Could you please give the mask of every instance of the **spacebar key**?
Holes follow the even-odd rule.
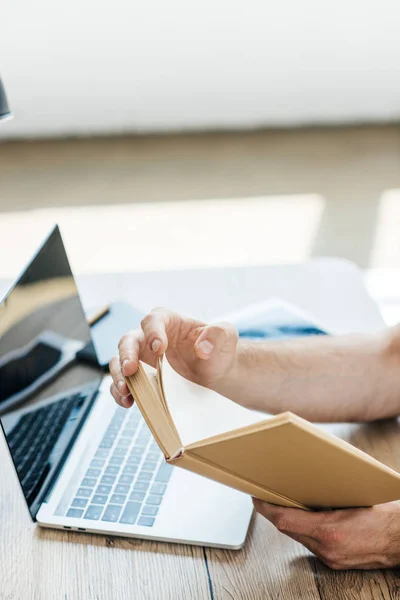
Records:
[[[125,524],[133,524],[136,522],[141,506],[141,502],[128,502],[122,515],[119,522]]]

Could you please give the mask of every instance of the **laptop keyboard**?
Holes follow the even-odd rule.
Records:
[[[37,491],[50,469],[49,460],[51,453],[58,438],[73,409],[82,404],[85,399],[84,395],[77,393],[61,400],[47,405],[22,415],[14,427],[7,436],[7,442],[11,451],[24,494],[29,504],[34,497]]]
[[[74,495],[66,512],[66,517],[87,519],[89,521],[118,522],[122,524],[153,527],[174,467],[165,463],[164,457],[152,436],[137,406],[135,404],[129,411],[120,407],[116,408],[114,415],[91,462]]]

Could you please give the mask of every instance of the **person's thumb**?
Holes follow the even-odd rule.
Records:
[[[238,333],[236,327],[230,323],[217,323],[203,327],[201,332],[195,343],[195,352],[200,359],[207,360],[217,353],[223,353],[225,354],[234,353],[236,349],[238,338]]]

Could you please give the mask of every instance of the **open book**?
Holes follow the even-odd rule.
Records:
[[[305,509],[371,506],[400,498],[400,474],[349,444],[290,412],[269,416],[249,410],[212,391],[187,380],[175,372],[164,357],[158,361],[157,371],[141,363],[136,374],[127,379],[127,384],[156,440],[169,463],[196,473],[271,503]]]

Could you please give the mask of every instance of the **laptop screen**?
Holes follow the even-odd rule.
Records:
[[[37,511],[38,498],[49,484],[74,434],[85,413],[102,378],[101,371],[90,365],[89,357],[95,358],[90,332],[58,227],[56,227],[21,276],[0,306],[0,421],[29,508],[33,517]]]

